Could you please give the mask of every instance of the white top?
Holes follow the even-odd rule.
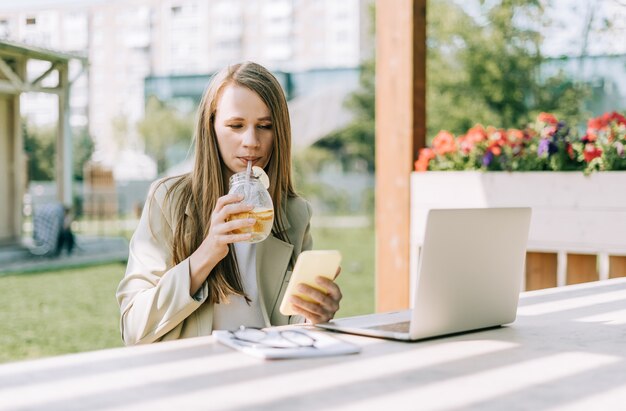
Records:
[[[234,247],[236,256],[236,260],[242,280],[244,291],[251,300],[250,305],[246,302],[244,297],[234,295],[229,297],[229,301],[214,305],[213,322],[213,330],[234,330],[238,328],[242,325],[249,327],[256,327],[260,328],[265,327],[264,321],[258,296],[258,291],[256,267],[256,244],[244,243],[234,243]]]

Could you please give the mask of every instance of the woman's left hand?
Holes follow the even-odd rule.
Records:
[[[302,283],[297,285],[297,291],[309,297],[312,301],[307,301],[295,295],[291,297],[291,301],[294,311],[303,316],[309,321],[314,324],[326,322],[333,318],[339,307],[340,300],[342,299],[342,294],[339,287],[334,281],[322,276],[318,276],[315,281],[327,292],[324,292]],[[341,268],[338,268],[335,278],[339,275]]]

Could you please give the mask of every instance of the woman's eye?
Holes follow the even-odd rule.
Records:
[[[243,126],[240,124],[229,124],[226,126],[232,129],[241,129]]]
[[[266,130],[268,130],[272,129],[272,124],[262,124],[258,126],[258,128]]]

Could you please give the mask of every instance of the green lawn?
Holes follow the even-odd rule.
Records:
[[[374,228],[333,229],[323,228],[321,229],[313,230],[314,249],[338,249],[342,254],[342,270],[337,282],[342,290],[343,298],[340,310],[335,317],[345,317],[354,315],[370,313],[374,311],[374,250]]]
[[[0,325],[0,362],[4,362],[121,346],[119,331],[119,311],[115,296],[115,290],[126,268],[118,263],[100,266],[31,274],[22,274],[0,277],[0,311],[2,318]],[[338,280],[344,296],[338,317],[374,312],[374,237],[372,228],[356,228],[352,229],[314,229],[314,249],[338,249],[343,253],[342,272]]]
[[[0,323],[0,361],[4,362],[18,359],[39,357],[111,347],[120,346],[118,318],[119,311],[115,297],[115,290],[124,272],[124,266],[120,264],[31,274],[23,274],[0,277],[0,311],[4,320]]]

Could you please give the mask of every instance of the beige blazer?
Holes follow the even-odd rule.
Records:
[[[206,281],[194,296],[190,296],[190,276],[188,258],[174,266],[171,252],[174,230],[174,209],[168,205],[173,201],[164,201],[166,190],[174,181],[170,180],[164,184],[157,182],[153,184],[137,228],[130,242],[129,258],[125,276],[120,283],[116,295],[121,309],[121,334],[126,345],[149,343],[212,334],[213,304],[207,303],[208,289]],[[279,306],[292,272],[288,270],[291,256],[297,257],[301,251],[313,248],[310,230],[311,207],[304,199],[296,197],[288,199],[286,206],[285,231],[291,243],[284,242],[272,236],[257,244],[257,279],[261,309],[266,325],[281,325],[301,321],[302,317],[292,318],[283,316],[279,311]]]

